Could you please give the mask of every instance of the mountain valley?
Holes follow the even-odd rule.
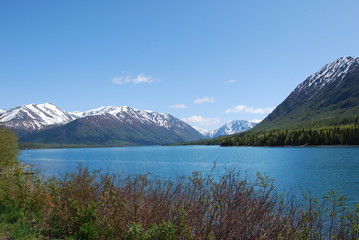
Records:
[[[169,144],[200,140],[194,144],[253,145],[264,145],[287,144],[291,145],[304,144],[356,144],[356,129],[359,124],[359,57],[342,57],[326,65],[297,86],[284,101],[280,104],[262,121],[233,120],[214,130],[210,131],[191,126],[183,121],[168,114],[155,112],[147,110],[143,111],[125,106],[121,107],[111,106],[102,107],[82,112],[67,112],[50,103],[40,104],[30,104],[13,108],[9,110],[0,110],[0,122],[7,128],[14,130],[20,138],[20,142],[43,145],[60,146],[121,146]],[[251,136],[249,140],[241,141],[246,136]],[[267,135],[270,131],[272,135],[269,141]],[[261,140],[256,141],[256,136],[261,136]]]
[[[329,145],[359,145],[359,57],[342,57],[326,65],[317,72],[309,77],[295,88],[285,100],[274,109],[265,119],[248,131],[228,136],[223,136],[215,139],[201,140],[185,144],[197,144],[231,146],[286,146]]]

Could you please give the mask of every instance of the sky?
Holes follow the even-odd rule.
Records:
[[[355,0],[292,0],[215,1],[207,0],[121,0],[112,1],[72,0],[52,1],[2,0],[0,5],[0,109],[6,110],[18,106],[33,103],[51,103],[67,111],[83,111],[104,106],[129,106],[137,109],[168,113],[183,120],[192,125],[211,130],[231,120],[244,120],[263,119],[293,91],[295,87],[326,64],[342,56],[359,56],[359,1]]]

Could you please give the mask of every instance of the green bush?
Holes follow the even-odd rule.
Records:
[[[0,126],[0,172],[5,171],[10,168],[10,169],[14,167],[18,162],[17,157],[19,153],[18,146],[18,138],[15,133],[14,133],[10,130],[4,128]]]
[[[322,202],[312,197],[306,197],[304,202],[300,204],[292,198],[286,200],[283,195],[277,194],[272,179],[258,174],[256,181],[250,181],[237,172],[231,171],[215,180],[211,175],[204,176],[197,172],[189,177],[182,177],[172,181],[160,179],[150,175],[129,176],[102,174],[98,171],[92,172],[80,166],[77,172],[58,178],[43,180],[36,175],[20,174],[7,175],[2,181],[0,195],[0,229],[6,236],[51,238],[60,239],[214,239],[231,239],[235,238],[246,239],[355,239],[359,237],[359,204],[354,208],[348,208],[345,204],[345,198],[333,192],[329,193]]]
[[[345,203],[346,198],[332,191],[321,201],[309,196],[301,204],[293,197],[286,198],[277,192],[273,180],[258,173],[254,181],[243,177],[239,171],[227,171],[224,175],[214,178],[211,174],[205,175],[195,171],[190,177],[179,177],[175,180],[161,179],[150,174],[130,176],[89,171],[88,168],[80,165],[76,171],[61,178],[44,179],[38,174],[27,174],[19,167],[0,175],[0,238],[11,239],[125,239],[152,240],[171,239],[290,239],[359,239],[359,204],[352,208],[347,207]],[[14,149],[12,164],[16,165],[17,150]],[[10,166],[9,161],[3,166]]]

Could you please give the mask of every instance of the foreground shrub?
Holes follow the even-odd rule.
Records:
[[[0,174],[5,174],[6,172],[13,171],[13,169],[18,163],[17,157],[19,153],[18,144],[18,138],[16,134],[10,130],[3,128],[0,124]]]
[[[359,205],[351,209],[345,207],[345,198],[332,192],[322,201],[307,196],[300,204],[294,197],[287,197],[276,192],[273,180],[259,174],[252,182],[236,171],[229,171],[218,179],[209,174],[204,176],[196,171],[189,177],[179,177],[174,180],[161,179],[150,174],[130,176],[89,171],[86,167],[79,166],[75,173],[68,174],[61,178],[43,179],[36,174],[31,175],[20,172],[9,175],[2,175],[0,181],[0,221],[4,234],[16,238],[22,238],[83,239],[355,239],[359,238]],[[25,233],[18,230],[13,231],[5,226],[23,226]]]

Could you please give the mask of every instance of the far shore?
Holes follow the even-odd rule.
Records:
[[[178,143],[180,144],[175,144],[153,145],[126,145],[128,146],[120,145],[34,145],[33,147],[19,148],[22,150],[28,150],[49,149],[62,149],[83,148],[103,148],[124,147],[134,147],[155,146],[165,146],[163,147],[170,146],[219,146],[221,145],[208,145],[194,144],[192,145],[188,144],[184,144]],[[248,145],[243,145],[239,146],[221,146],[222,147],[253,147],[280,148],[314,148],[312,147],[319,148],[338,148],[355,147],[359,147],[359,145],[298,145],[272,146],[268,146]]]

